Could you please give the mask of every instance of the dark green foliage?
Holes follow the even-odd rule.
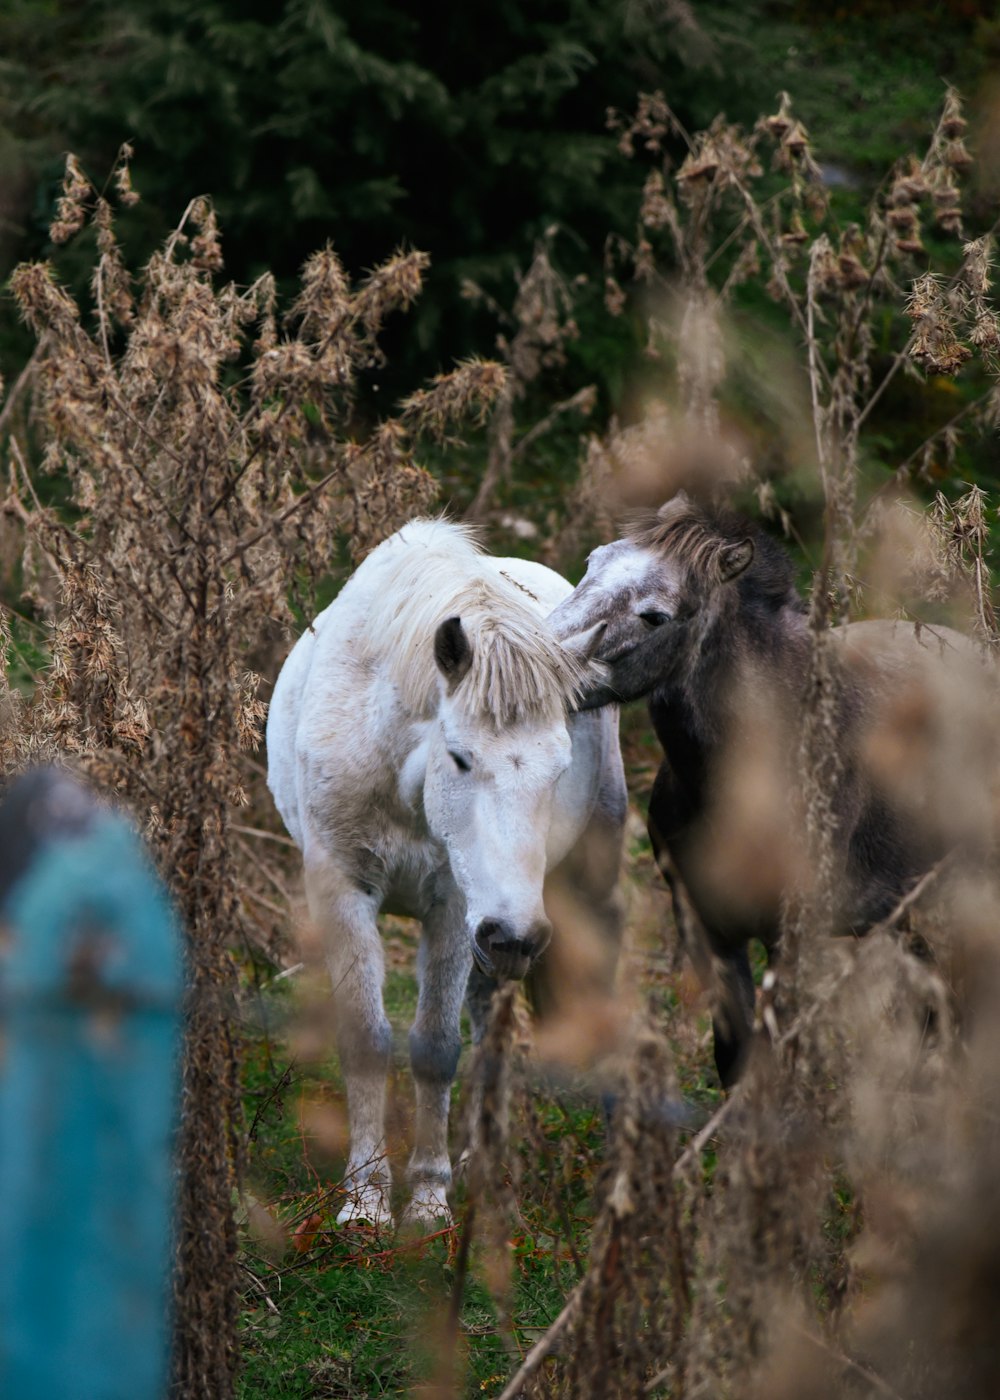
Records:
[[[134,258],[142,260],[172,227],[193,191],[212,195],[224,230],[227,273],[242,283],[269,267],[280,279],[293,277],[307,255],[332,237],[347,267],[359,273],[403,242],[430,252],[434,266],[405,346],[386,346],[400,382],[493,344],[494,319],[459,299],[461,278],[470,276],[507,301],[513,270],[527,264],[534,241],[553,223],[571,232],[558,251],[567,269],[591,279],[582,301],[577,383],[596,378],[618,400],[633,348],[600,321],[598,262],[606,234],[632,232],[637,174],[619,155],[604,122],[608,107],[630,110],[640,89],[662,88],[691,129],[706,125],[722,106],[730,118],[749,123],[787,86],[808,126],[822,133],[822,156],[856,169],[882,165],[922,129],[967,41],[970,22],[888,13],[831,25],[782,3],[709,3],[688,7],[665,0],[501,0],[487,8],[368,0],[11,0],[0,15],[0,116],[7,133],[0,141],[0,270],[21,258],[50,255],[46,232],[58,193],[63,151],[72,148],[95,177],[110,169],[122,140],[136,144],[136,183],[144,199],[122,224]],[[7,307],[0,318],[0,370],[10,375],[27,348]],[[84,249],[60,254],[60,271],[72,281],[84,266]]]
[[[3,99],[13,135],[4,163],[20,177],[18,256],[43,252],[65,148],[73,148],[92,171],[108,169],[122,139],[134,141],[144,210],[132,230],[141,252],[160,239],[193,189],[213,195],[226,236],[227,270],[242,282],[266,267],[289,278],[312,250],[332,236],[348,266],[362,269],[403,241],[432,251],[438,285],[424,301],[417,339],[436,361],[459,352],[449,320],[464,319],[456,295],[461,274],[504,280],[548,223],[560,221],[597,248],[627,200],[604,118],[607,105],[629,105],[642,81],[662,81],[679,67],[669,21],[640,6],[631,17],[610,0],[569,0],[529,5],[519,0],[473,9],[431,3],[420,7],[365,0],[289,0],[281,6],[238,0],[51,0],[44,4],[21,1],[0,22],[0,43],[7,55]]]

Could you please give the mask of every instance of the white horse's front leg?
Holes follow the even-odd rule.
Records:
[[[461,911],[454,903],[439,906],[425,921],[418,957],[419,995],[417,1013],[409,1038],[416,1104],[414,1146],[408,1169],[412,1195],[405,1217],[407,1223],[423,1226],[452,1221],[447,1195],[452,1179],[448,1139],[450,1093],[460,1054],[460,1014],[472,960]]]
[[[391,1225],[391,1171],[386,1157],[385,1128],[386,1078],[392,1050],[392,1031],[383,1007],[384,956],[377,924],[377,906],[373,897],[361,891],[331,863],[306,860],[306,888],[311,916],[323,935],[332,982],[338,1052],[346,1086],[350,1129],[350,1148],[346,1179],[347,1199],[337,1218],[339,1223],[363,1219],[377,1225]]]

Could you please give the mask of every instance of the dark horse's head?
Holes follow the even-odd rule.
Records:
[[[608,669],[606,682],[586,696],[585,709],[640,698],[678,678],[678,673],[705,638],[707,620],[732,606],[746,613],[746,620],[788,606],[800,608],[789,557],[753,524],[727,511],[702,509],[681,492],[654,513],[633,520],[624,538],[595,549],[589,558],[586,574],[574,591],[549,617],[557,637],[565,640],[603,624],[604,631],[595,655]]]

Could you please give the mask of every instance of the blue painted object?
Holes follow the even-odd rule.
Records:
[[[5,1400],[161,1400],[168,1380],[173,1149],[178,1110],[182,979],[181,941],[169,904],[139,842],[125,822],[102,809],[69,778],[45,770],[17,783],[0,812],[0,1396]]]

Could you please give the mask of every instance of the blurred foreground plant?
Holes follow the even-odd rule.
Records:
[[[954,499],[958,436],[993,433],[997,414],[997,316],[988,295],[993,256],[991,232],[943,254],[938,239],[962,235],[959,178],[970,164],[958,96],[950,91],[925,155],[902,159],[872,200],[863,222],[837,227],[810,139],[786,99],[748,135],[719,117],[706,131],[689,136],[659,93],[641,100],[634,120],[618,120],[624,152],[651,156],[634,245],[613,241],[605,264],[608,309],[643,325],[649,364],[647,401],[633,423],[592,439],[573,510],[577,529],[608,536],[611,513],[625,504],[659,505],[679,488],[712,500],[750,495],[791,533],[795,526],[784,473],[823,509],[810,609],[809,662],[797,763],[796,812],[807,838],[812,888],[785,913],[780,959],[763,977],[752,1062],[740,1084],[685,1146],[670,1132],[670,1061],[653,1076],[661,1093],[634,1099],[654,1042],[637,1037],[627,1057],[622,1127],[612,1139],[590,1259],[560,1313],[505,1386],[501,1396],[663,1395],[672,1397],[982,1396],[1000,1358],[989,1320],[996,1307],[1000,1230],[982,1185],[996,1172],[997,1033],[1000,1026],[1000,888],[995,865],[999,783],[993,751],[995,675],[973,696],[943,673],[940,693],[901,672],[887,724],[870,735],[866,759],[888,802],[903,800],[921,762],[937,764],[936,810],[911,811],[916,825],[961,813],[974,838],[923,873],[888,917],[861,940],[834,940],[836,797],[845,766],[833,720],[842,682],[831,627],[866,606],[928,622],[952,618],[994,655],[998,641],[988,568],[990,507],[978,486]],[[914,449],[895,461],[872,427],[897,377],[949,376],[975,361],[980,379]],[[765,356],[740,327],[764,288],[789,319],[801,353]],[[762,820],[761,795],[724,836],[750,850]],[[950,487],[924,513],[901,490],[929,482]],[[665,1007],[669,1034],[688,1011]],[[765,453],[754,449],[763,424],[770,436]],[[932,272],[924,237],[934,230]]]

